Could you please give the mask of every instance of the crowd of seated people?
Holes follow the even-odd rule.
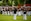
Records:
[[[14,7],[3,7],[1,9],[0,7],[1,14],[12,15],[13,15],[14,9]],[[31,13],[31,8],[24,7],[20,8],[22,7],[18,8],[15,7],[17,10],[17,14],[19,15],[23,14],[24,9],[26,12],[27,10],[27,14],[30,15]]]

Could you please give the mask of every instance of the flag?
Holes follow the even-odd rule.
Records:
[[[26,6],[31,6],[31,4],[26,4]]]

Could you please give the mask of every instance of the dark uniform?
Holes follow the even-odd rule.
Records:
[[[8,10],[9,12],[9,9]]]
[[[16,14],[17,10],[18,9],[14,8],[14,14]]]
[[[25,15],[27,11],[25,10],[27,9],[24,9],[24,13]]]
[[[4,12],[4,7],[3,10]]]
[[[26,11],[24,11],[24,14],[26,14]]]

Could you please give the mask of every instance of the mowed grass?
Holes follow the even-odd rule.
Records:
[[[18,19],[14,20],[13,20],[13,16],[3,15],[0,14],[0,21],[27,21],[31,21],[31,16],[27,16],[27,20],[23,20],[23,16],[19,16],[15,17]]]

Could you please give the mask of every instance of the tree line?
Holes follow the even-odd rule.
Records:
[[[7,5],[12,6],[13,2],[14,1],[14,6],[17,6],[20,2],[20,4],[24,4],[24,2],[25,0],[0,0],[0,6],[3,6],[1,5],[6,6]],[[26,0],[26,5],[27,4],[31,4],[31,0]]]

